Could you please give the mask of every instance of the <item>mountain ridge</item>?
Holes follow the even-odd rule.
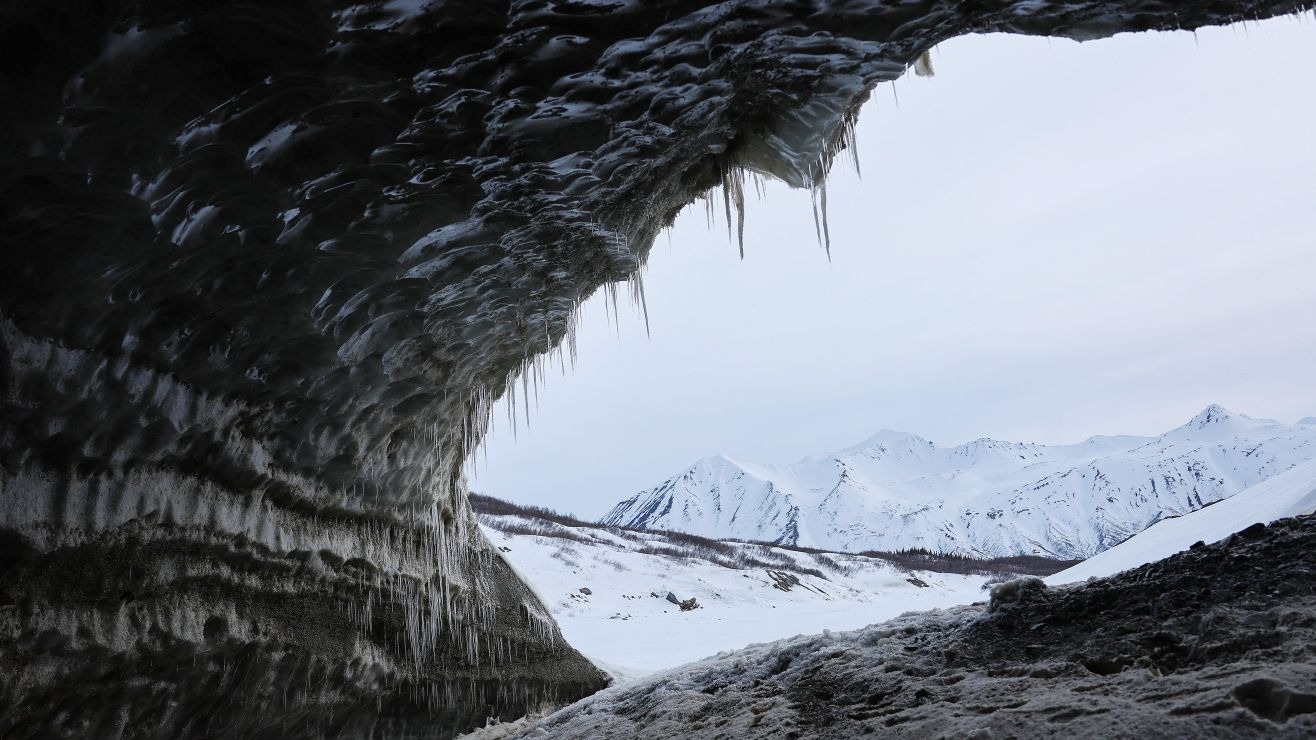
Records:
[[[977,556],[1040,555],[1067,558],[1088,558],[1164,519],[1195,511],[1316,457],[1316,426],[1252,418],[1212,403],[1185,423],[1158,436],[1096,435],[1076,444],[1046,445],[980,438],[954,447],[940,447],[917,435],[884,428],[857,445],[782,465],[742,463],[724,455],[705,457],[664,482],[618,503],[600,521],[605,524],[689,532],[707,537],[756,540],[848,551],[920,548]]]

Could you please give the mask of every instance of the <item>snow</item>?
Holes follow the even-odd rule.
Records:
[[[713,686],[718,696],[744,698],[746,727],[757,727],[772,715],[772,704],[725,688],[747,671],[776,676],[778,665],[801,666],[821,659],[856,654],[885,659],[927,649],[920,637],[931,633],[953,634],[984,618],[987,577],[901,570],[881,560],[844,553],[814,553],[735,541],[702,545],[663,533],[590,526],[569,526],[527,517],[479,515],[485,536],[536,592],[557,621],[566,640],[614,678],[614,687],[544,720],[490,728],[488,738],[520,733],[528,737],[593,736],[599,711],[611,717],[634,696],[662,696],[666,707],[706,702]],[[911,435],[882,432],[873,446],[853,451],[877,460],[890,455],[902,466],[921,459],[962,457],[989,468],[1012,455],[1044,460],[1084,460],[1142,450],[1153,460],[1214,460],[1218,467],[1238,459],[1231,451],[1241,448],[1243,458],[1267,461],[1260,467],[1229,466],[1232,482],[1249,480],[1283,459],[1283,452],[1305,449],[1306,438],[1275,422],[1247,418],[1212,406],[1184,426],[1159,438],[1101,437],[1055,450],[983,439],[946,451]],[[1157,523],[1083,563],[1044,580],[1054,586],[1109,575],[1189,549],[1196,541],[1217,541],[1258,521],[1267,522],[1316,510],[1316,460],[1308,460],[1242,488],[1238,494]],[[745,466],[722,455],[699,460],[692,474],[716,481],[708,497],[680,504],[722,506],[733,483],[771,498],[774,486],[771,466]],[[994,604],[1020,588],[1046,589],[1037,578],[997,586],[990,595]],[[699,609],[683,612],[665,598],[669,592],[679,599],[697,598]],[[675,711],[656,725],[659,737],[680,722]],[[890,638],[911,635],[912,642],[897,650]],[[771,726],[759,735],[774,736]]]
[[[1215,542],[1258,522],[1269,523],[1278,519],[1316,512],[1316,461],[1308,461],[1220,502],[1182,516],[1161,521],[1122,543],[1044,580],[1053,584],[1071,583],[1093,577],[1103,577],[1159,560],[1189,548],[1196,542]]]
[[[798,635],[859,628],[909,612],[948,607],[984,599],[985,576],[965,576],[921,571],[905,572],[876,559],[837,553],[823,556],[741,543],[725,543],[736,552],[781,564],[777,567],[728,567],[706,559],[675,554],[680,546],[662,536],[592,528],[550,526],[556,531],[585,541],[522,533],[509,534],[498,527],[534,527],[546,524],[518,517],[481,515],[483,533],[524,579],[535,588],[559,624],[566,640],[615,678],[626,681],[724,651]],[[664,599],[669,591],[682,599],[695,597],[701,607],[684,613]],[[800,583],[787,591],[777,587],[769,570],[798,577]],[[817,570],[827,578],[798,572],[805,569]],[[924,588],[909,582],[910,577],[928,584]]]
[[[904,616],[852,632],[832,631],[746,647],[599,692],[513,731],[518,738],[688,738],[1013,737],[1311,737],[1316,725],[1309,710],[1314,670],[1309,649],[1316,634],[1311,617],[1312,570],[1308,567],[1316,520],[1289,520],[1265,538],[1239,538],[1220,548],[1204,548],[1168,562],[1152,573],[1129,575],[1099,584],[1049,588],[1035,578],[1016,581],[995,590],[992,609],[980,604]],[[1202,577],[1212,581],[1211,599],[1200,599]],[[1166,598],[1146,598],[1149,589]]]
[[[982,439],[947,449],[911,434],[884,429],[858,445],[831,454],[813,455],[788,465],[748,464],[722,456],[705,457],[663,483],[619,503],[601,520],[606,524],[689,532],[706,537],[770,541],[843,551],[925,549],[993,557],[1026,554],[1088,558],[1164,519],[1195,511],[1316,457],[1316,424],[1291,425],[1235,414],[1214,403],[1180,427],[1156,437],[1094,436],[1079,444],[1050,446]]]

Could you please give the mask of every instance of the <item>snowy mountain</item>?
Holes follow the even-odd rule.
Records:
[[[689,532],[707,537],[757,540],[847,551],[919,548],[984,556],[1032,554],[1087,559],[1166,518],[1194,512],[1316,457],[1316,426],[1309,418],[1295,425],[1251,418],[1212,404],[1184,425],[1156,437],[1096,436],[1078,444],[1049,446],[982,439],[946,449],[912,434],[885,430],[855,446],[831,455],[814,455],[789,465],[750,465],[722,456],[704,458],[661,484],[620,502],[601,521],[605,524]]]
[[[1125,541],[1074,566],[1046,578],[1048,583],[1059,584],[1081,581],[1091,577],[1103,577],[1168,557],[1199,542],[1213,543],[1257,523],[1268,524],[1279,519],[1316,512],[1316,460],[1309,461],[1244,490],[1225,500],[1179,517],[1162,520]]]

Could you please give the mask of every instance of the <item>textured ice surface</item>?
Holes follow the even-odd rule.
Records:
[[[1218,2],[665,2],[328,0],[74,3],[9,3],[0,13],[0,97],[0,515],[0,731],[7,735],[119,736],[449,734],[457,728],[598,688],[604,677],[561,643],[547,614],[474,528],[458,470],[485,430],[490,403],[507,391],[525,395],[547,352],[569,344],[575,308],[595,290],[634,278],[655,234],[685,205],[717,185],[735,187],[744,168],[817,190],[862,98],[941,40],[964,33],[998,31],[1083,38],[1269,16],[1305,7],[1294,0]]]
[[[851,632],[798,637],[727,653],[596,694],[531,726],[516,737],[556,738],[686,737],[690,738],[977,737],[1311,737],[1316,728],[1316,517],[1305,517],[1247,530],[1218,545],[1202,547],[1117,576],[1077,586],[1047,589],[1039,581],[1001,595],[991,611],[981,604],[906,616]]]

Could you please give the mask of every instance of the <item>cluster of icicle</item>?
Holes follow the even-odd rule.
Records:
[[[488,586],[477,581],[464,585],[455,564],[472,559],[470,573],[491,572],[493,559],[500,556],[490,550],[469,548],[472,532],[467,527],[468,518],[450,514],[437,503],[431,506],[427,516],[408,527],[382,523],[371,526],[372,536],[365,539],[392,553],[407,553],[421,562],[438,564],[431,577],[421,577],[402,571],[377,569],[356,602],[348,604],[348,615],[363,634],[371,634],[376,610],[398,609],[404,626],[402,633],[391,636],[390,648],[410,659],[413,676],[422,677],[434,660],[438,648],[445,643],[458,646],[466,666],[489,669],[528,656],[515,654],[516,641],[505,635],[490,634],[480,627],[494,623],[495,614],[494,600],[479,592]],[[520,615],[534,635],[550,643],[559,638],[552,623],[524,604]],[[390,594],[395,603],[381,603]]]
[[[546,381],[546,369],[555,363],[565,375],[568,363],[574,369],[577,357],[577,334],[581,307],[587,295],[576,298],[567,314],[561,337],[553,337],[548,319],[543,318],[545,350],[539,351],[527,344],[523,358],[507,375],[497,391],[479,387],[470,389],[462,432],[461,454],[463,460],[470,461],[476,456],[491,425],[494,408],[501,397],[506,399],[507,421],[514,436],[521,423],[528,424],[532,397],[537,404],[540,384]],[[815,160],[807,168],[806,186],[811,194],[813,220],[818,243],[830,258],[830,233],[827,214],[827,179],[835,160],[842,152],[846,153],[856,174],[862,176],[858,155],[856,128],[861,100],[847,110],[838,122]],[[736,245],[743,260],[745,252],[744,236],[746,180],[750,180],[759,199],[765,196],[767,176],[756,169],[737,163],[732,153],[716,155],[720,183],[695,199],[703,202],[710,229],[714,223],[715,203],[720,200],[727,224],[729,240]],[[609,251],[624,255],[636,265],[624,278],[632,307],[641,313],[647,334],[650,326],[643,281],[644,262],[640,257],[648,250],[636,248],[627,236],[600,226],[599,231]],[[618,282],[603,283],[610,323],[619,324]]]
[[[575,368],[580,309],[585,296],[576,297],[556,338],[548,316],[541,317],[544,333],[541,342],[527,343],[522,360],[507,374],[500,388],[471,387],[461,433],[460,454],[468,462],[478,453],[492,423],[494,408],[501,397],[506,401],[507,420],[514,435],[521,423],[528,423],[532,398],[537,402],[540,383],[545,382],[548,367],[554,364],[565,374],[568,362]],[[861,176],[855,129],[860,107],[857,102],[839,119],[814,162],[809,165],[806,185],[810,192],[817,241],[830,258],[830,233],[827,216],[827,178],[836,157],[845,151],[856,173]],[[731,153],[717,156],[721,183],[702,195],[711,225],[718,188],[730,238],[744,257],[744,236],[746,179],[751,181],[760,199],[764,194],[765,176],[758,170],[738,164]],[[451,589],[433,588],[417,581],[412,585],[394,585],[414,603],[407,610],[407,648],[417,671],[438,642],[439,621],[422,615],[440,613],[452,615]],[[627,254],[637,266],[625,279],[632,305],[642,312],[647,332],[649,322],[642,277],[643,263],[639,256],[648,251],[635,248],[624,234],[598,227],[608,250]],[[469,659],[476,665],[505,656],[506,646],[479,645],[478,631],[466,627],[465,643]],[[442,564],[455,556],[435,506],[436,518],[429,528],[439,533],[433,544],[435,558]],[[603,284],[611,317],[618,316],[618,283],[610,282]],[[557,634],[552,625],[527,609],[537,632],[545,637]],[[916,74],[931,75],[931,62],[925,53],[915,63]],[[361,627],[369,630],[368,607]]]
[[[496,634],[484,628],[494,622],[493,559],[499,557],[482,539],[454,490],[461,481],[445,480],[439,426],[412,435],[422,462],[420,477],[431,493],[429,504],[402,514],[370,515],[357,504],[389,468],[381,450],[363,459],[358,482],[341,491],[280,468],[262,442],[243,435],[233,421],[244,412],[239,403],[202,394],[167,374],[119,361],[114,376],[123,382],[138,409],[159,409],[178,428],[222,428],[229,455],[250,462],[252,472],[296,491],[317,505],[313,512],[280,505],[261,488],[242,493],[170,468],[142,464],[124,472],[56,475],[31,467],[0,475],[6,505],[0,508],[0,526],[24,533],[33,547],[43,551],[93,544],[139,521],[158,521],[174,530],[208,534],[241,549],[254,542],[280,556],[296,555],[322,585],[349,582],[359,589],[343,607],[364,639],[358,644],[378,662],[391,662],[370,645],[372,634],[409,661],[412,674],[420,679],[442,645],[452,645],[468,666],[490,669],[516,659],[517,636]],[[0,320],[0,335],[14,365],[64,383],[96,375],[90,370],[105,362],[96,354],[25,334],[10,322]],[[102,648],[131,651],[139,637],[124,610],[108,615],[72,607],[44,610],[33,618],[44,628],[70,635],[90,634]],[[177,610],[143,607],[142,617],[181,639],[204,641],[205,619],[228,606],[198,602]],[[221,561],[204,562],[159,561],[145,578],[167,580],[201,568],[243,587],[259,587]],[[545,643],[554,644],[561,636],[529,591],[521,609],[522,626]],[[345,578],[333,576],[321,553],[369,564]],[[383,636],[372,629],[382,610],[398,610],[404,631]],[[225,616],[235,636],[256,639],[245,632],[248,621],[229,610]]]

